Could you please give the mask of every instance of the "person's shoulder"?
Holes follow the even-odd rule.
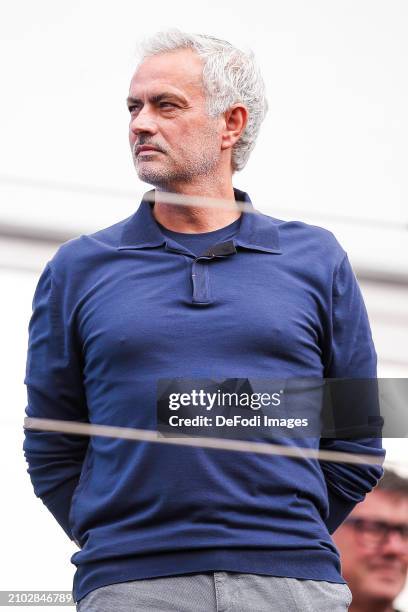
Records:
[[[64,242],[60,245],[49,263],[52,270],[57,273],[67,269],[74,270],[77,266],[85,268],[88,265],[93,265],[100,256],[118,248],[123,230],[124,226],[128,222],[132,215],[114,224],[91,233],[85,233]]]
[[[324,227],[299,220],[286,220],[263,214],[265,218],[265,223],[269,223],[276,226],[279,232],[279,238],[281,247],[283,251],[301,251],[309,253],[318,257],[326,257],[337,262],[343,259],[346,253],[339,241],[332,231]]]

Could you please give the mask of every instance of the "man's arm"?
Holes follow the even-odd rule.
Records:
[[[87,421],[88,415],[82,378],[81,353],[77,340],[68,302],[59,287],[52,269],[52,262],[48,262],[38,282],[33,301],[33,311],[29,326],[29,338],[25,382],[27,389],[28,403],[25,414],[30,417]],[[25,430],[24,451],[35,494],[39,497],[54,516],[70,538],[74,540],[69,523],[69,513],[73,494],[78,482],[89,441],[87,437],[31,430]]]
[[[333,285],[332,308],[329,334],[326,353],[325,378],[373,379],[377,377],[377,359],[366,309],[360,289],[346,254],[344,254],[336,270]],[[382,447],[381,438],[340,439],[332,438],[322,438],[320,445],[321,449],[361,454],[368,454],[378,458],[379,465],[363,465],[329,462],[320,462],[326,481],[329,499],[329,515],[326,522],[330,534],[341,524],[357,503],[363,500],[365,496],[376,484],[383,472],[381,466],[385,453]]]

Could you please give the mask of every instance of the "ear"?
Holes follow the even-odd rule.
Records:
[[[224,118],[225,124],[222,135],[222,139],[221,150],[231,148],[238,141],[246,126],[248,119],[248,110],[244,105],[237,103],[229,108],[224,114]]]

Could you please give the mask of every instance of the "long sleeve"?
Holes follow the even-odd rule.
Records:
[[[26,408],[27,416],[32,417],[87,421],[87,407],[81,373],[81,355],[66,299],[58,286],[49,261],[43,271],[37,285],[33,301],[33,310],[29,326],[29,336],[25,383],[27,387],[28,404]],[[72,534],[69,523],[69,514],[72,497],[79,480],[88,444],[87,437],[32,430],[25,430],[25,438],[23,448],[35,494],[41,499],[71,539],[75,539]]]
[[[373,342],[368,318],[362,295],[346,253],[336,269],[333,285],[332,307],[325,374],[325,378],[375,379],[377,375],[377,357]],[[322,438],[320,445],[321,449],[361,454],[366,454],[378,457],[378,465],[363,465],[329,462],[322,462],[321,465],[327,484],[329,500],[329,515],[326,521],[330,534],[340,525],[358,502],[362,501],[367,493],[375,486],[383,471],[381,467],[385,453],[382,448],[381,437],[352,439]]]

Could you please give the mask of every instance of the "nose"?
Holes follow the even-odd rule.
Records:
[[[141,133],[156,134],[158,130],[157,124],[153,113],[149,110],[147,106],[144,106],[131,118],[129,127],[131,135],[137,136]]]

